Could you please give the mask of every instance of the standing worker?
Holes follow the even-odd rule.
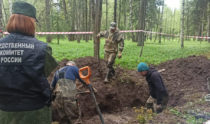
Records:
[[[76,95],[77,95],[76,83],[76,79],[79,79],[80,82],[84,84],[82,85],[86,85],[86,83],[80,78],[79,74],[79,70],[74,61],[68,61],[64,67],[55,72],[53,82],[52,80],[51,86],[54,91],[55,97],[55,99],[53,103],[53,106],[55,110],[56,114],[57,117],[54,118],[58,118],[58,121],[62,124],[73,124],[73,120],[77,119],[78,117],[78,107]]]
[[[108,31],[101,32],[96,36],[100,38],[101,37],[105,37],[105,41],[104,50],[105,53],[104,58],[107,63],[107,66],[108,70],[104,81],[105,83],[109,82],[109,79],[113,76],[115,75],[115,71],[113,67],[113,65],[115,61],[117,53],[118,53],[118,58],[120,58],[122,57],[122,53],[124,46],[124,39],[122,33],[119,32],[121,31],[117,28],[117,24],[114,22],[113,21],[110,25],[110,30]],[[119,53],[118,50],[118,44],[119,46]]]
[[[0,40],[0,80],[0,123],[3,124],[51,124],[51,110],[49,106],[50,102],[50,86],[46,78],[57,65],[56,61],[54,59],[51,55],[52,52],[50,47],[45,43],[40,41],[35,38],[36,10],[32,4],[24,2],[14,2],[12,8],[12,14],[8,22],[6,29],[10,34],[1,39]]]
[[[152,107],[153,110],[158,113],[162,112],[162,110],[166,108],[168,100],[168,94],[163,82],[162,78],[159,72],[152,68],[149,68],[147,64],[142,62],[140,63],[139,63],[137,68],[139,73],[143,76],[146,77],[146,80],[148,84],[150,93],[150,97],[148,98],[147,103],[146,102],[147,107]]]

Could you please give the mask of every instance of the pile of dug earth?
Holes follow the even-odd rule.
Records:
[[[91,83],[94,88],[97,89],[96,98],[100,108],[103,114],[104,118],[106,124],[126,124],[128,123],[137,124],[136,115],[132,108],[132,107],[144,105],[149,95],[148,87],[146,82],[144,78],[138,74],[136,70],[128,70],[121,68],[117,66],[115,69],[116,72],[115,75],[110,82],[105,84],[103,81],[105,77],[106,73],[106,64],[104,60],[100,60],[100,64],[99,65],[97,59],[90,57],[85,57],[74,60],[79,68],[86,66],[90,66],[92,73],[90,80]],[[161,74],[164,80],[164,82],[169,93],[169,107],[174,107],[183,105],[187,102],[192,100],[191,99],[194,94],[200,94],[195,97],[203,97],[204,94],[208,93],[206,80],[210,75],[210,61],[205,57],[200,56],[198,57],[192,56],[187,58],[173,60],[163,63],[156,67],[157,70],[166,69]],[[96,108],[91,95],[87,93],[88,94],[80,94],[79,100],[80,102],[80,107],[82,112],[82,116],[83,124],[100,124],[100,120],[97,114]],[[69,60],[64,60],[59,63],[59,67],[57,69],[64,66],[64,64]],[[48,80],[52,80],[53,74],[52,73]],[[156,123],[154,119],[152,123]],[[158,118],[153,118],[156,119],[158,123]]]
[[[210,102],[209,102],[205,100],[205,96],[210,93],[208,89],[207,82],[207,78],[209,78],[210,76],[210,60],[203,56],[191,56],[187,58],[178,59],[170,61],[160,64],[157,68],[162,69],[160,68],[164,68],[167,70],[161,73],[163,77],[164,81],[169,93],[169,101],[168,106],[169,104],[168,110],[156,116],[151,123],[157,124],[161,123],[162,124],[173,124],[178,123],[185,124],[194,123],[192,122],[187,122],[190,120],[194,120],[192,119],[186,118],[186,116],[190,116],[194,118],[198,121],[200,119],[206,120],[210,120]],[[174,114],[171,110],[175,110],[180,111],[178,115]],[[200,122],[193,122],[196,123],[202,123]]]

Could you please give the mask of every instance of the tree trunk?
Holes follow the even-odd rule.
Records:
[[[127,1],[124,0],[123,3],[124,1],[123,7],[124,5],[123,9],[124,15],[124,27],[123,25],[124,29],[127,29]],[[126,35],[125,36],[126,38]]]
[[[174,15],[173,23],[174,25],[176,22],[176,9],[174,9],[174,12],[173,17]],[[172,33],[174,36],[172,38],[173,41],[175,38],[175,26],[173,25],[172,32]]]
[[[205,12],[206,11],[202,10],[202,14],[201,27],[201,37],[205,36],[204,35],[204,24],[205,26],[204,22],[205,24],[204,18],[205,20]],[[204,40],[204,38],[200,39],[202,38],[199,39]]]
[[[0,38],[3,37],[3,17],[2,8],[3,0],[0,0],[0,30],[1,30],[0,34]]]
[[[88,29],[88,4],[87,0],[85,0],[85,30],[87,33]],[[88,35],[86,33],[85,37],[85,41],[88,42]]]
[[[129,8],[130,10],[129,17],[130,15],[129,20],[129,29],[132,30],[133,30],[133,4],[132,0],[129,0]],[[133,42],[135,39],[134,40],[135,36],[134,38],[134,33],[131,33],[131,38]]]
[[[56,20],[57,30],[59,33],[59,14],[57,10],[57,19]],[[57,38],[57,44],[60,44],[60,35],[58,33]]]
[[[99,38],[96,37],[97,35],[100,31],[101,24],[102,10],[102,4],[103,0],[96,0],[98,1],[92,0],[92,7],[93,13],[92,11],[93,16],[92,14],[93,20],[93,25],[94,33],[93,31],[94,45],[94,57],[96,57],[99,61],[100,57],[100,45]]]
[[[92,24],[92,17],[93,19],[92,14],[93,11],[92,8],[93,10],[92,6],[92,2],[91,1],[93,0],[90,0],[89,3],[89,17],[88,15],[89,19],[89,21],[88,25],[89,23],[88,27],[88,31],[92,31],[92,26],[91,28]],[[92,35],[89,35],[89,39],[88,37],[89,40],[92,39]]]
[[[9,12],[11,16],[12,14],[12,0],[8,0],[9,6]],[[2,2],[3,2],[3,1],[2,0]]]
[[[170,25],[169,34],[172,34],[172,27],[173,23],[172,25],[173,20],[173,16],[171,14],[170,16],[170,23],[169,21]],[[171,35],[167,37],[169,38],[167,39],[172,40],[172,36]]]
[[[157,14],[158,18],[157,19],[158,21],[157,21],[156,26],[156,30],[154,31],[158,32],[159,30],[159,28],[160,22],[159,22],[161,17],[161,15],[160,6],[158,10],[158,16]],[[155,34],[154,42],[156,42],[158,35],[159,34]]]
[[[70,22],[69,17],[66,6],[66,1],[64,0],[62,0],[63,4],[63,8],[65,20],[67,28],[68,28],[67,31],[71,31],[70,26]],[[70,40],[71,35],[68,35],[68,40]],[[57,16],[58,16],[58,15],[57,14]]]
[[[67,31],[71,31],[70,28],[70,22],[68,14],[66,7],[66,1],[64,0],[62,0],[63,6],[64,15],[67,28],[68,28]],[[71,36],[69,35],[68,35],[68,39],[69,41]]]
[[[78,0],[76,1],[76,6],[80,6],[80,7],[78,7],[76,8],[76,16],[77,18],[76,19],[78,20],[76,21],[76,30],[77,32],[81,30],[81,22],[83,20],[81,16],[81,9],[83,8],[81,7],[81,1],[78,1]],[[81,40],[81,35],[76,35],[77,38],[77,42],[80,43],[80,40]],[[81,7],[81,8],[80,7]]]
[[[162,10],[160,20],[160,27],[159,31],[160,29],[159,34],[160,32],[159,37],[159,42],[161,45],[161,39],[162,35],[161,35],[163,28],[163,20],[164,6],[164,0],[163,1]]]
[[[190,35],[189,32],[190,34],[189,29],[189,20],[190,22],[189,17],[190,14],[189,11],[190,13],[189,8],[190,10],[188,3],[190,2],[186,2],[186,12],[187,10],[186,15],[187,15],[186,18],[186,35],[189,36]],[[185,38],[188,40],[189,40],[189,37]]]
[[[120,0],[119,3],[119,8],[118,21],[118,26],[120,29],[121,24],[120,26],[121,22],[121,10],[122,12],[121,8],[122,4],[122,0]]]
[[[115,0],[114,7],[114,22],[117,22],[117,0]]]
[[[165,24],[163,29],[166,31],[162,31],[167,34],[168,34],[167,23],[168,25],[168,18],[165,18]],[[165,39],[168,37],[165,35],[163,35],[164,41],[165,43]],[[167,15],[166,15],[167,17],[169,16]]]
[[[80,13],[81,17],[82,21],[81,19],[80,22],[81,20],[80,31],[86,31],[86,11],[85,13],[86,5],[85,0],[81,1],[80,7],[81,6],[82,7],[81,10],[81,15]],[[82,40],[83,40],[87,39],[85,38],[85,34],[82,35]]]
[[[108,29],[108,0],[106,0],[106,29]]]
[[[72,5],[71,14],[72,12],[71,26],[71,32],[75,32],[75,23],[76,9],[76,0],[71,1],[73,2]],[[70,38],[70,41],[74,41],[75,40],[75,36],[73,33]]]
[[[209,37],[208,40],[209,44],[210,42],[210,1],[208,1],[208,32],[207,30],[208,34],[207,36]]]
[[[139,11],[140,9],[139,16],[139,30],[145,30],[145,20],[146,10],[147,0],[141,0],[140,5]],[[138,44],[136,45],[140,46],[144,46],[145,35],[144,37],[145,33],[143,32],[139,32],[138,35]]]
[[[185,4],[185,0],[182,0],[182,8],[181,21],[181,29],[180,36],[181,44],[181,48],[184,48],[184,14]]]
[[[50,15],[50,11],[51,5],[50,4],[50,0],[45,0],[45,7],[46,13],[44,14],[46,14],[45,18],[46,26],[46,31],[49,32],[51,31],[51,24]],[[52,40],[52,39],[51,35],[47,35],[46,40],[47,42],[51,42]]]

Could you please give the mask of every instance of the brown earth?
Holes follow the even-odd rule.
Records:
[[[164,81],[169,93],[170,98],[169,102],[169,106],[181,106],[185,104],[187,102],[191,101],[196,98],[202,97],[201,95],[208,92],[207,87],[207,77],[210,77],[210,60],[203,56],[191,56],[191,57],[173,60],[160,64],[157,68],[161,69],[163,68],[167,70],[161,73],[163,77]]]
[[[191,115],[188,111],[192,111],[198,115],[202,113],[209,114],[210,112],[210,106],[209,102],[206,102],[204,98],[208,93],[210,93],[207,88],[207,78],[210,77],[210,60],[203,56],[191,56],[187,58],[184,58],[168,61],[159,65],[157,68],[161,69],[164,68],[167,70],[161,73],[161,74],[164,80],[164,81],[169,93],[169,106],[168,110],[164,111],[163,113],[159,114],[149,123],[154,124],[178,124],[176,123],[184,124],[188,124],[193,122],[187,122],[186,118],[185,118],[184,114]],[[172,112],[170,112],[170,109],[175,109],[183,114],[183,116],[180,115],[178,116]],[[195,122],[193,123],[197,123],[199,122]]]
[[[132,111],[131,107],[136,106],[143,105],[148,97],[148,89],[147,84],[143,78],[134,70],[126,70],[116,66],[116,74],[113,78],[109,84],[104,84],[103,81],[105,75],[106,69],[105,63],[102,59],[100,65],[97,64],[97,60],[92,57],[86,57],[75,60],[79,67],[90,66],[92,70],[92,76],[90,80],[92,85],[98,90],[96,97],[105,119],[106,124],[135,124],[138,122],[134,121],[136,118],[135,112]],[[204,108],[209,107],[209,103],[204,102],[204,105],[196,101],[198,101],[204,97],[208,93],[207,86],[207,77],[210,77],[210,60],[203,56],[192,56],[190,57],[173,60],[163,63],[156,67],[156,69],[166,69],[165,71],[161,72],[165,85],[169,93],[169,108],[174,107],[179,110],[185,112],[189,110],[193,110],[197,108],[202,108],[201,110],[205,111],[209,111]],[[79,99],[81,102],[81,107],[83,115],[83,120],[84,124],[100,124],[94,104],[90,95],[88,94],[82,94]],[[179,122],[185,124],[186,122],[184,119],[176,116],[168,110],[162,113],[155,116],[153,120],[147,123],[156,124],[160,123],[163,124],[171,124]],[[63,60],[60,64],[61,66],[68,60]],[[190,104],[192,106],[187,106],[190,102],[194,103],[197,102],[196,104]]]
[[[106,64],[104,60],[100,60],[100,64],[99,65],[97,59],[91,57],[86,57],[84,58],[80,58],[75,60],[76,63],[79,68],[86,66],[90,66],[92,74],[90,81],[92,85],[96,90],[97,88],[96,98],[102,113],[115,113],[120,112],[126,107],[133,108],[131,107],[144,105],[146,101],[149,96],[148,89],[147,85],[144,79],[135,71],[122,69],[123,68],[117,67],[115,69],[116,73],[112,80],[111,79],[110,83],[105,84],[103,81],[105,77],[106,69]],[[85,120],[97,114],[94,102],[90,94],[80,94],[79,100],[83,118]],[[65,63],[69,60],[64,60],[59,63],[60,66],[57,69],[65,65]],[[53,74],[53,72],[49,78],[49,80],[52,80]],[[105,118],[105,122],[109,123],[111,122],[106,122],[110,119],[106,120]]]

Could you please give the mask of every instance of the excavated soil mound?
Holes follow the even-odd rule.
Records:
[[[190,56],[192,57],[178,59],[174,60],[168,61],[159,65],[157,68],[161,69],[165,69],[167,70],[161,73],[161,74],[164,80],[164,81],[169,93],[169,106],[181,106],[194,99],[201,97],[208,92],[207,87],[207,77],[210,77],[210,60],[203,56]]]
[[[79,68],[86,66],[90,66],[92,74],[90,81],[93,87],[97,90],[96,97],[98,103],[100,108],[103,113],[113,113],[121,111],[124,107],[128,107],[139,106],[145,104],[146,101],[149,96],[148,88],[147,84],[143,78],[143,77],[139,75],[136,71],[121,69],[123,68],[117,67],[115,69],[115,75],[110,82],[110,83],[105,84],[103,81],[105,77],[106,71],[106,64],[104,60],[100,60],[100,64],[98,64],[98,60],[93,57],[84,57],[86,58],[81,58],[74,60]],[[87,94],[80,94],[79,100],[80,102],[80,107],[82,112],[83,118],[85,118],[93,116],[97,114],[96,110],[95,105],[91,96],[88,92]],[[58,69],[66,64],[65,63],[69,60],[64,60],[59,63],[59,67],[56,68]],[[53,72],[49,78],[49,80],[52,80],[53,74]]]
[[[86,57],[75,60],[79,68],[86,66],[90,66],[92,71],[92,75],[90,79],[92,85],[97,89],[96,98],[103,113],[104,114],[112,115],[121,111],[123,111],[123,108],[128,107],[143,105],[148,97],[149,96],[147,83],[145,81],[136,71],[128,70],[123,69],[119,67],[116,67],[116,74],[113,78],[109,84],[104,84],[103,81],[105,76],[106,70],[106,64],[102,59],[99,65],[96,58],[90,57]],[[191,56],[191,57],[172,60],[161,64],[156,67],[157,70],[164,69],[166,71],[161,72],[164,82],[169,94],[169,101],[168,105],[172,107],[177,106],[182,106],[191,101],[200,99],[206,94],[208,93],[207,86],[207,78],[210,77],[210,60],[203,56]],[[84,121],[89,119],[89,117],[98,118],[96,115],[97,114],[96,110],[95,105],[90,94],[81,94],[79,99]],[[61,65],[57,69],[63,66],[69,60],[64,60],[58,64]],[[109,117],[105,118],[105,122],[112,123]],[[95,119],[91,120],[87,121],[91,123],[95,122]],[[49,79],[50,80],[52,79],[53,73],[52,73]],[[157,122],[162,119],[157,118]]]

